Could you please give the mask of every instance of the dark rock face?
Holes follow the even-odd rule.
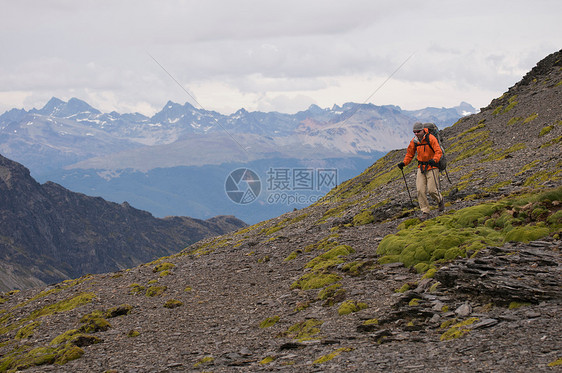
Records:
[[[537,304],[550,299],[562,299],[562,269],[559,265],[559,254],[554,251],[555,247],[552,243],[536,241],[531,248],[527,245],[508,245],[502,248],[492,247],[481,253],[477,258],[460,260],[442,268],[437,272],[435,278],[446,286],[452,288],[461,293],[482,297],[499,304],[507,305],[513,302],[517,302]]]
[[[102,273],[127,268],[177,252],[192,243],[209,236],[221,234],[245,226],[243,222],[233,217],[216,217],[206,221],[183,217],[157,219],[148,213],[134,208],[125,203],[121,204],[111,203],[97,197],[91,197],[69,191],[57,184],[49,182],[41,185],[34,181],[25,167],[0,155],[0,260],[7,269],[0,279],[0,289],[6,290],[56,282],[66,279],[79,277],[87,273]]]

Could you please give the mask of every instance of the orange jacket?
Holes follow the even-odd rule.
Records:
[[[420,142],[415,135],[409,145],[403,162],[406,165],[408,165],[414,157],[417,150],[417,158],[418,162],[427,162],[432,158],[437,164],[442,156],[442,151],[437,139],[433,135],[429,134],[428,128],[424,128],[425,134]],[[428,165],[428,169],[437,168]],[[431,144],[432,150],[428,144]],[[420,167],[420,164],[417,165]]]

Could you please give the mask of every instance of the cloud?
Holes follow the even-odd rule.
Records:
[[[147,115],[158,111],[169,100],[182,103],[191,100],[150,57],[149,53],[208,109],[234,111],[238,109],[304,110],[311,103],[327,106],[365,98],[410,55],[414,55],[373,98],[374,102],[391,103],[411,108],[414,103],[423,107],[448,102],[454,97],[482,107],[518,80],[541,59],[562,45],[562,32],[558,18],[562,10],[562,3],[537,0],[531,8],[526,0],[488,2],[481,0],[446,2],[436,0],[391,2],[372,0],[350,0],[345,2],[330,0],[285,1],[223,0],[117,1],[28,0],[4,3],[0,18],[0,43],[3,47],[3,57],[0,61],[0,112],[15,106],[43,106],[52,95],[65,99],[76,96],[103,110],[140,110]],[[397,86],[404,90],[394,93]]]

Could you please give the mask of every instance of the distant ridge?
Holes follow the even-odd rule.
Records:
[[[188,245],[203,238],[220,234],[245,226],[245,222],[230,216],[216,217],[205,221],[186,217],[155,218],[147,212],[135,209],[127,203],[119,204],[107,202],[100,198],[71,192],[57,184],[49,182],[41,185],[34,181],[25,167],[0,155],[0,238],[0,264],[3,269],[0,274],[0,291],[39,286],[81,276],[87,273],[99,273],[128,268],[159,257],[176,253]]]
[[[71,98],[68,103],[53,96],[41,109],[24,110],[12,109],[0,115],[0,153],[29,167],[34,174],[43,174],[45,169],[78,168],[100,168],[99,164],[107,164],[110,169],[136,169],[146,171],[146,161],[135,152],[155,154],[152,167],[168,167],[172,163],[184,166],[227,163],[237,159],[247,161],[236,144],[225,146],[222,138],[226,135],[225,130],[245,145],[252,148],[250,160],[270,158],[272,146],[278,150],[276,154],[282,157],[291,157],[302,152],[303,146],[312,146],[314,154],[321,158],[333,155],[352,156],[358,152],[385,151],[402,144],[407,133],[406,128],[415,120],[436,122],[440,127],[446,127],[464,115],[477,111],[465,102],[454,108],[428,108],[410,111],[403,110],[396,106],[380,106],[350,103],[324,110],[316,105],[293,115],[274,112],[252,112],[242,109],[230,115],[199,109],[186,102],[182,105],[170,101],[158,112],[151,117],[138,114],[103,113],[78,98]],[[198,153],[187,152],[186,157],[178,161],[168,148],[180,146],[190,149],[184,143],[204,135],[210,147],[207,153],[215,156],[193,161]],[[335,126],[340,129],[336,135],[332,130]],[[262,142],[269,142],[267,147],[260,146]],[[303,153],[309,157],[311,151]],[[380,140],[384,136],[388,141]]]

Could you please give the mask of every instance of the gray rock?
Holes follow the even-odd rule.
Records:
[[[434,314],[432,318],[430,319],[430,323],[431,323],[435,324],[440,322],[441,318],[439,315],[440,314]]]
[[[438,312],[442,311],[443,307],[445,304],[439,300],[436,300],[433,304],[432,310],[434,311],[438,311]]]
[[[459,317],[465,317],[469,316],[472,312],[472,308],[469,303],[464,303],[464,304],[460,306],[455,310],[455,314]]]
[[[488,318],[489,319],[484,319],[480,321],[469,326],[470,329],[479,329],[491,327],[499,323],[500,322],[496,319]]]

